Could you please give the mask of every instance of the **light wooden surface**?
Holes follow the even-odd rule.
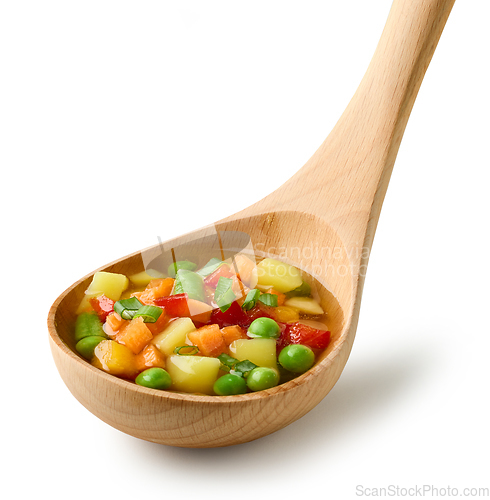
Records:
[[[280,429],[308,412],[329,392],[342,372],[354,341],[366,266],[380,210],[401,139],[418,90],[454,1],[450,0],[395,0],[376,52],[357,92],[331,134],[302,169],[279,189],[255,205],[216,224],[216,231],[243,231],[249,234],[254,246],[267,254],[281,248],[286,260],[310,272],[338,298],[341,309],[333,312],[334,339],[320,363],[306,374],[284,385],[259,393],[228,397],[216,397],[174,394],[136,386],[95,369],[73,352],[69,334],[74,308],[90,280],[88,276],[76,283],[57,299],[50,312],[48,322],[52,352],[59,371],[68,388],[80,402],[101,419],[123,431],[149,441],[185,447],[215,447],[250,441]],[[141,268],[156,247],[124,258],[101,269],[128,273]],[[170,242],[175,246],[188,240],[189,235]],[[329,301],[329,294],[321,292],[323,302]],[[297,250],[309,247],[308,254]]]

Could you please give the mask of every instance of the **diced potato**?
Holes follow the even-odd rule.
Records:
[[[273,339],[242,339],[236,340],[230,344],[229,349],[232,356],[239,360],[248,360],[260,366],[276,368],[277,364],[276,359],[276,340],[272,338]]]
[[[257,265],[258,279],[258,285],[262,287],[270,286],[280,292],[285,293],[299,287],[303,282],[300,271],[296,268],[287,264],[270,258],[266,258]]]
[[[135,357],[132,351],[127,347],[112,340],[103,340],[94,348],[94,358],[92,362],[95,366],[113,375],[122,376],[131,378],[136,374]]]
[[[166,328],[151,341],[165,356],[169,356],[173,354],[175,348],[186,344],[186,338],[187,334],[197,329],[190,318],[185,317],[176,319],[170,322]]]
[[[308,297],[294,297],[286,300],[285,305],[291,307],[298,309],[301,312],[312,315],[320,315],[325,313],[319,303],[315,299]]]
[[[88,312],[93,311],[93,307],[90,303],[90,299],[94,298],[98,296],[102,295],[102,293],[88,294],[85,291],[85,294],[80,303],[76,311],[76,314],[79,315],[84,312]]]
[[[217,379],[219,370],[221,363],[217,358],[197,356],[189,356],[171,355],[167,360],[166,369],[172,380],[172,384],[171,389],[191,393],[201,393],[213,395],[213,385]]]
[[[164,274],[158,271],[151,269],[146,270],[148,271],[143,271],[129,276],[129,280],[137,287],[145,287],[154,279],[160,278],[164,278]]]
[[[298,309],[291,307],[285,306],[280,306],[273,308],[271,312],[275,320],[282,323],[295,322],[299,320],[299,314]]]
[[[103,294],[115,301],[119,300],[123,291],[128,287],[129,281],[125,275],[106,272],[96,272],[91,283],[85,293],[86,295]]]

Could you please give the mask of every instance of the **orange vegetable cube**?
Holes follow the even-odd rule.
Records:
[[[159,317],[155,323],[146,323],[147,328],[148,328],[154,337],[156,335],[163,331],[170,319],[169,315],[166,312],[164,308],[162,308],[162,312]]]
[[[170,295],[175,281],[173,278],[164,278],[160,279],[156,279],[152,280],[144,290],[139,292],[135,292],[131,294],[132,297],[136,297],[139,301],[145,305],[154,305],[156,299]]]
[[[232,279],[232,290],[237,298],[238,299],[243,298],[244,300],[246,296],[250,290],[247,286],[245,286],[243,282],[239,280],[238,276],[233,276]]]
[[[116,336],[116,341],[123,345],[127,346],[134,354],[138,354],[152,339],[153,335],[144,322],[142,317],[138,317],[128,322],[124,327],[120,329]]]
[[[128,321],[121,318],[121,317],[118,313],[114,312],[112,312],[107,316],[106,321],[106,327],[108,326],[113,333],[117,332],[121,327],[125,325]],[[106,332],[107,334],[111,336],[110,333],[112,332]]]
[[[226,345],[230,345],[234,341],[240,339],[244,339],[248,338],[245,331],[241,327],[237,325],[228,326],[221,329],[222,334],[224,341]]]
[[[189,317],[194,321],[202,323],[206,323],[210,320],[213,308],[206,303],[193,299],[188,298],[187,303],[189,310]]]
[[[216,357],[222,353],[226,352],[227,348],[221,332],[217,324],[210,325],[207,325],[200,328],[187,334],[187,337],[192,344],[198,347],[201,355]]]
[[[277,305],[279,306],[283,306],[286,300],[286,296],[285,294],[278,291],[273,288],[271,288],[267,290],[267,293],[277,295],[278,304]]]
[[[239,279],[249,287],[254,288],[257,283],[257,267],[254,261],[242,254],[234,255],[233,262],[233,266],[237,272]]]
[[[165,359],[163,355],[154,344],[148,344],[140,353],[135,356],[135,364],[137,372],[141,372],[149,368],[156,367],[165,368]]]
[[[146,289],[143,291],[137,292],[133,292],[130,297],[136,297],[142,304],[147,305],[154,305],[155,296],[154,295],[154,290],[152,289]]]
[[[170,295],[174,285],[174,278],[164,278],[162,279],[154,279],[148,284],[147,289],[152,289],[153,291],[154,298],[158,298]]]

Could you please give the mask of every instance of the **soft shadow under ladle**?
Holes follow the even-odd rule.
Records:
[[[71,334],[75,310],[93,274],[86,276],[66,290],[54,303],[49,313],[48,322],[52,352],[60,374],[73,395],[95,415],[121,431],[146,440],[183,447],[214,447],[243,443],[269,434],[300,418],[322,400],[337,381],[346,363],[353,343],[358,320],[365,271],[381,207],[401,140],[420,85],[455,0],[394,0],[387,22],[372,60],[358,90],[329,136],[302,169],[281,187],[256,204],[214,225],[123,258],[99,269],[128,274],[150,267],[169,249],[207,255],[207,246],[229,252],[249,247],[258,255],[274,255],[281,248],[282,259],[313,275],[323,286],[317,292],[330,317],[333,340],[316,366],[298,378],[269,390],[237,396],[210,396],[176,393],[145,388],[110,375],[93,367],[74,352]],[[241,241],[242,234],[247,235],[248,243]]]

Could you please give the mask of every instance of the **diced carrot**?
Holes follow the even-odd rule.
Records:
[[[246,332],[241,327],[237,325],[228,326],[221,329],[221,330],[225,344],[229,346],[233,341],[240,339],[246,339],[247,337]]]
[[[137,371],[140,372],[145,370],[149,368],[156,367],[165,368],[165,359],[163,355],[154,344],[148,344],[140,353],[135,356],[135,363]]]
[[[215,357],[226,351],[226,345],[224,341],[223,336],[217,324],[210,325],[207,325],[200,328],[187,334],[187,336],[190,342],[198,347],[201,355]]]
[[[144,290],[139,292],[135,292],[130,295],[138,298],[139,301],[145,305],[154,305],[156,299],[170,295],[175,281],[173,278],[165,278],[161,279],[156,279],[152,280]]]
[[[250,287],[255,287],[257,280],[257,271],[255,262],[250,259],[243,254],[239,254],[234,256],[233,260],[234,266],[237,271],[239,277],[241,281]]]
[[[125,325],[128,321],[121,318],[121,316],[117,313],[116,312],[112,312],[107,316],[106,320],[106,324],[107,324],[113,333],[117,332],[121,327]]]
[[[153,289],[146,289],[143,291],[137,292],[133,292],[130,297],[136,297],[142,304],[147,305],[154,305],[154,293]]]
[[[193,299],[188,298],[187,303],[189,310],[189,317],[194,321],[202,323],[206,323],[210,320],[213,308],[206,303]]]
[[[154,298],[158,298],[170,295],[174,285],[174,278],[164,278],[162,279],[154,279],[148,284],[147,289],[152,289]]]
[[[273,288],[271,288],[267,290],[267,293],[277,295],[278,299],[278,304],[276,305],[280,306],[284,305],[284,304],[286,300],[286,296],[285,294],[278,291]]]
[[[232,290],[239,301],[239,299],[243,298],[244,300],[246,296],[250,290],[247,286],[245,286],[243,282],[239,280],[239,278],[235,275],[232,279]]]
[[[154,337],[144,322],[142,317],[137,318],[133,319],[120,329],[116,336],[116,341],[128,347],[134,354],[138,354],[149,342]]]
[[[170,319],[169,315],[166,312],[164,308],[162,308],[162,312],[159,317],[155,323],[146,323],[147,328],[149,329],[153,336],[163,331],[163,330],[169,321]]]

